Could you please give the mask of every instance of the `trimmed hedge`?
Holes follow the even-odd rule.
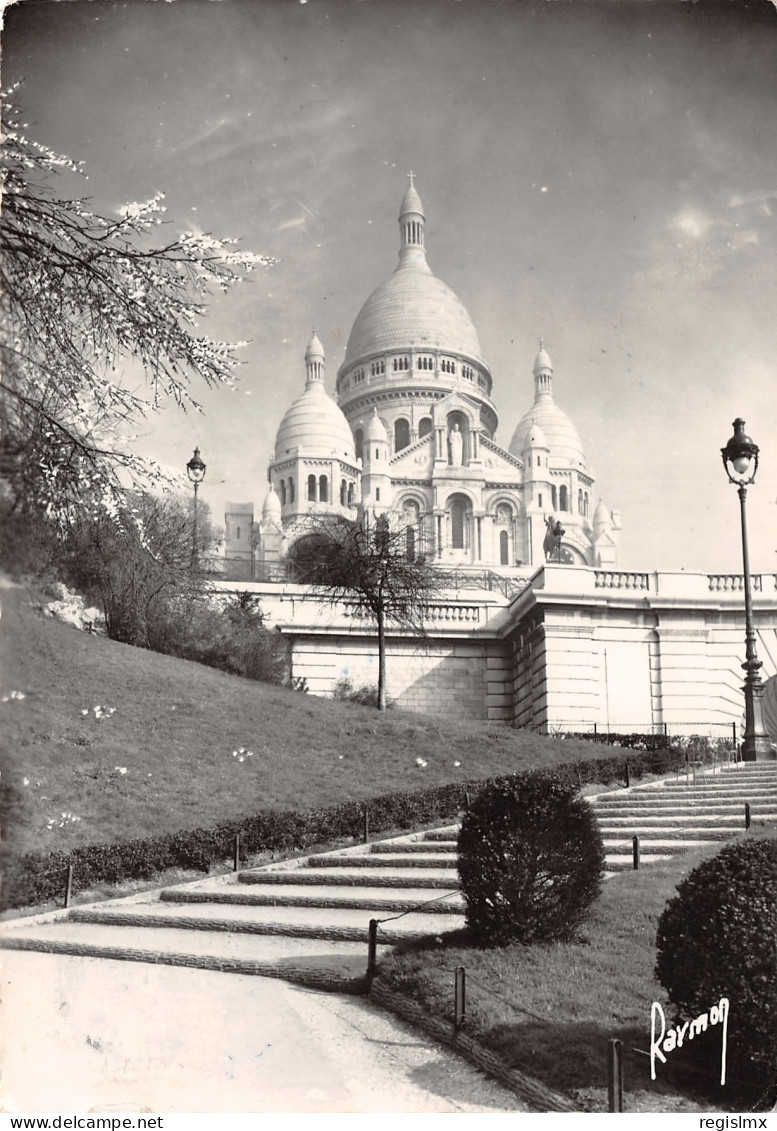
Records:
[[[658,923],[656,975],[676,1008],[675,1023],[683,1023],[704,1014],[723,997],[729,1000],[727,1055],[728,1094],[740,1091],[741,1085],[752,1084],[757,1094],[763,1089],[764,1111],[777,1101],[777,838],[743,839],[724,848],[719,854],[702,862],[678,885],[677,894],[667,905]],[[720,1028],[684,1045],[684,1054],[706,1068],[720,1056],[721,1034]],[[709,1092],[720,1094],[719,1081],[709,1079]]]
[[[262,852],[295,851],[360,836],[364,811],[368,808],[371,833],[422,825],[440,819],[455,820],[468,803],[487,785],[514,780],[519,775],[507,775],[493,779],[454,783],[416,792],[398,792],[310,811],[266,811],[209,828],[194,828],[121,843],[83,845],[68,852],[58,851],[15,856],[6,849],[2,857],[3,885],[0,909],[20,908],[62,899],[68,866],[73,865],[73,892],[87,889],[100,882],[117,883],[128,880],[149,879],[167,869],[181,867],[206,871],[211,864],[231,858],[236,833],[241,835],[241,852],[246,856]],[[623,780],[627,763],[632,779],[648,773],[666,773],[683,765],[683,750],[667,748],[574,762],[555,767],[553,772],[578,787],[593,782],[604,784]]]
[[[476,942],[488,947],[572,939],[600,891],[605,861],[601,835],[593,811],[568,776],[546,771],[535,771],[516,775],[512,780],[495,783],[483,790],[463,820],[458,843],[458,868],[466,909],[466,925]]]

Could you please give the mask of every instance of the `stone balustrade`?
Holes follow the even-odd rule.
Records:
[[[601,570],[594,570],[595,588],[638,590],[650,590],[649,574],[637,572]]]

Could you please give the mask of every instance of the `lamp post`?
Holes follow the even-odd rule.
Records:
[[[198,562],[198,489],[205,476],[206,466],[200,455],[200,449],[196,447],[192,458],[186,465],[188,478],[192,482],[194,490],[193,529],[192,558],[192,567],[196,569]]]
[[[721,451],[723,462],[729,481],[737,486],[740,501],[746,628],[746,658],[742,666],[746,673],[743,690],[745,697],[745,727],[742,745],[742,757],[744,761],[771,760],[776,756],[763,723],[763,684],[759,673],[762,663],[757,659],[755,633],[753,622],[746,516],[746,501],[747,487],[754,482],[758,466],[759,448],[745,432],[745,420],[738,418],[733,422],[734,434]]]

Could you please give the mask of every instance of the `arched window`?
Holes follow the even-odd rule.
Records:
[[[465,549],[465,530],[466,500],[460,497],[456,497],[451,500],[450,509],[451,531],[451,547],[454,549]]]
[[[406,528],[406,556],[410,562],[415,560],[415,530],[413,526],[409,525]]]
[[[286,486],[285,482],[282,478],[280,481],[280,496],[282,505],[286,505]]]
[[[589,496],[587,490],[584,494],[584,515],[587,517],[589,513]]]
[[[418,431],[419,439],[431,433],[432,429],[432,421],[430,417],[423,417],[419,423]]]
[[[324,502],[328,502],[328,480],[326,475],[321,475],[319,479],[319,501]]]
[[[557,489],[555,485],[551,485],[551,504],[554,511],[557,509]]]
[[[241,529],[240,526],[237,526],[236,531],[236,540],[240,540],[241,533]]]
[[[502,530],[500,533],[500,565],[509,565],[509,535],[507,530]]]
[[[343,479],[340,486],[340,505],[345,507],[347,496],[347,485],[345,480]]]
[[[408,446],[410,442],[410,430],[409,423],[405,418],[400,418],[395,421],[394,430],[394,443],[395,453]]]
[[[355,454],[357,459],[363,459],[363,444],[364,436],[363,431],[360,427],[354,434]]]
[[[308,476],[308,501],[315,502],[317,499],[317,492],[316,477],[313,473]]]
[[[295,499],[294,481],[293,478],[289,478],[288,486],[289,488],[289,502],[293,504]]]
[[[355,497],[355,486],[352,481],[348,486],[348,493],[347,497],[348,505],[353,505]]]
[[[560,511],[566,511],[569,509],[568,504],[568,493],[566,485],[561,485],[559,492],[559,507]]]
[[[582,515],[584,513],[583,494],[582,489],[578,489],[578,513]]]

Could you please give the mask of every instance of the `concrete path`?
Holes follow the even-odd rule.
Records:
[[[312,991],[274,979],[96,958],[16,951],[2,952],[2,1111],[70,1113],[113,1110],[154,1112],[451,1113],[513,1112],[527,1110],[513,1094],[487,1079],[468,1064],[362,999]]]

